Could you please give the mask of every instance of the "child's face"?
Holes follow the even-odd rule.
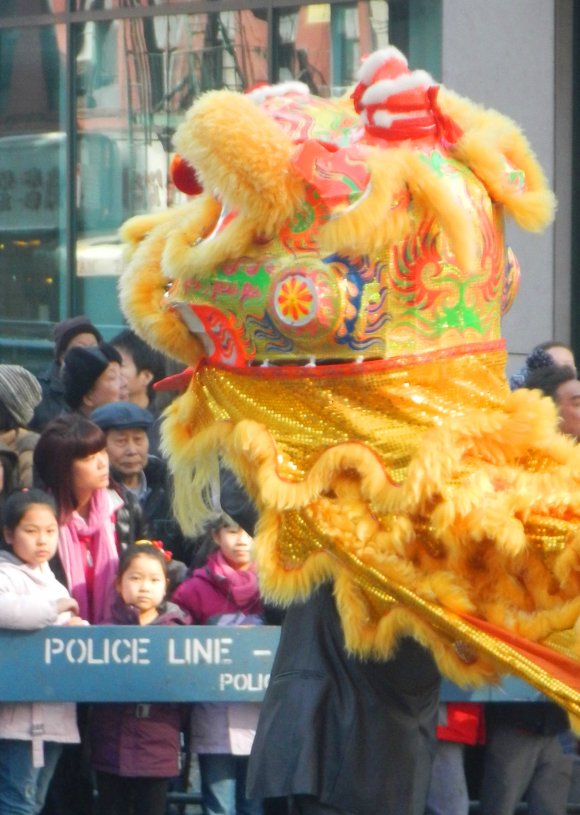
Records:
[[[212,536],[215,542],[230,565],[237,569],[246,567],[251,561],[253,539],[239,526],[225,526],[212,532]]]
[[[124,602],[137,608],[141,618],[144,614],[155,612],[164,600],[167,589],[167,581],[161,563],[155,558],[145,554],[135,556],[119,580],[118,589]]]
[[[58,524],[54,512],[48,505],[40,504],[31,504],[25,512],[17,526],[12,530],[4,528],[4,536],[7,543],[12,547],[14,554],[24,562],[34,567],[41,565],[51,559],[56,552],[58,540]]]

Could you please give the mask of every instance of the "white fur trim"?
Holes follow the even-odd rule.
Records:
[[[310,95],[310,90],[306,84],[298,81],[290,81],[269,86],[258,87],[247,94],[248,98],[257,104],[263,103],[266,99],[278,96],[283,96],[292,93],[303,95]]]
[[[393,46],[389,46],[385,48],[374,52],[366,58],[359,69],[357,77],[359,81],[368,86],[371,82],[373,77],[379,68],[386,62],[391,60],[395,60],[402,63],[405,69],[408,65],[407,60],[403,53]]]
[[[430,75],[424,71],[415,71],[410,74],[403,75],[393,80],[380,80],[366,89],[361,99],[361,104],[368,105],[378,104],[385,101],[393,96],[406,91],[422,87],[426,88],[436,84]]]
[[[424,110],[395,114],[390,114],[386,111],[381,109],[375,112],[372,118],[373,125],[379,127],[387,129],[397,121],[406,120],[416,118],[418,114],[425,114]]]

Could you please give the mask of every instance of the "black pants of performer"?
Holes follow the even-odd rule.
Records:
[[[318,801],[314,796],[304,795],[297,795],[291,797],[290,810],[290,815],[354,815],[353,813],[349,813],[344,810],[336,808],[332,806],[326,805]]]
[[[165,815],[167,802],[168,779],[160,778],[127,778],[97,771],[96,776],[98,795],[98,804],[97,809],[98,815]]]

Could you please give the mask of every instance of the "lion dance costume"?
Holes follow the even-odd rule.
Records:
[[[389,48],[367,57],[350,98],[321,99],[299,83],[257,88],[246,95],[223,90],[206,93],[193,106],[177,132],[176,182],[195,194],[187,204],[157,216],[135,217],[123,227],[129,260],[121,281],[121,304],[131,324],[149,343],[188,365],[186,390],[166,411],[163,439],[175,478],[177,514],[185,530],[193,531],[208,512],[205,500],[219,457],[232,469],[260,509],[256,549],[264,594],[283,604],[305,596],[331,577],[348,648],[357,653],[388,657],[400,636],[408,633],[431,650],[443,674],[461,685],[492,682],[508,671],[532,683],[576,716],[580,715],[580,683],[574,627],[580,615],[580,448],[558,432],[553,402],[529,390],[509,391],[504,373],[506,358],[499,322],[516,293],[520,269],[503,239],[504,213],[528,230],[540,230],[553,219],[554,198],[524,136],[511,120],[440,88],[425,71],[411,71],[399,51]]]

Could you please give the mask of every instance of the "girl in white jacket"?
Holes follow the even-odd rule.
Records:
[[[82,622],[78,617],[78,604],[56,579],[47,563],[57,550],[58,524],[55,505],[50,496],[38,489],[12,494],[5,503],[3,514],[3,538],[9,549],[0,552],[0,628],[31,630],[54,624],[77,624]],[[0,815],[36,815],[42,808],[49,783],[64,743],[79,742],[75,705],[71,703],[1,703],[0,708]]]

